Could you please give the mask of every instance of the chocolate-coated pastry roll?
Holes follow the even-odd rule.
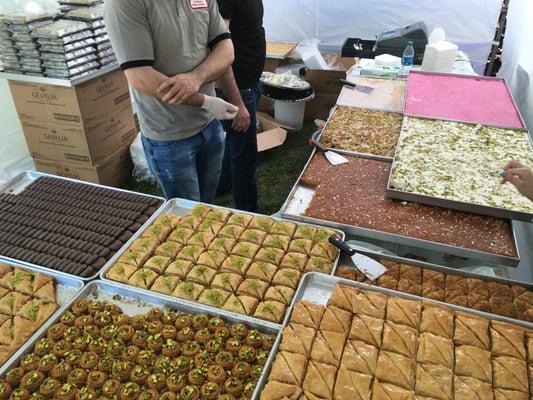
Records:
[[[263,338],[260,332],[256,330],[250,330],[247,335],[245,341],[246,344],[254,348],[260,348],[263,344]]]
[[[81,368],[89,370],[91,370],[97,367],[98,361],[98,354],[94,352],[90,351],[89,352],[85,352],[80,358],[78,364]]]
[[[221,351],[216,355],[215,360],[216,364],[227,370],[232,368],[234,364],[234,359],[233,354],[227,351]]]
[[[192,324],[192,322],[189,316],[187,315],[182,315],[177,318],[176,317],[175,325],[176,329],[180,330],[184,328],[190,327]]]
[[[148,334],[145,330],[136,330],[131,340],[132,344],[139,347],[143,347],[147,340],[149,335]]]
[[[240,324],[235,324],[231,326],[230,330],[231,336],[237,338],[241,339],[245,338],[248,334],[248,328],[243,324],[238,323]]]
[[[231,377],[224,382],[224,387],[227,393],[236,397],[239,397],[242,393],[244,389],[244,385],[243,385],[242,381],[241,381],[235,377]]]
[[[156,358],[156,356],[154,352],[149,350],[141,350],[137,358],[137,364],[147,367],[151,367]]]
[[[159,391],[163,389],[166,385],[167,376],[163,373],[159,372],[158,373],[154,373],[149,375],[147,379],[147,384],[149,388],[149,389],[153,389]]]
[[[149,335],[147,339],[146,344],[147,349],[154,351],[160,351],[162,348],[164,344],[164,340],[161,334],[156,334],[154,335]]]
[[[119,393],[119,400],[136,400],[138,397],[141,391],[141,389],[139,385],[133,382],[128,382],[120,388]]]
[[[60,390],[61,386],[61,384],[59,380],[55,379],[49,377],[45,379],[39,388],[39,394],[47,398],[51,398]]]
[[[35,344],[34,349],[35,354],[39,356],[43,356],[51,352],[55,343],[55,342],[48,338],[42,338]]]
[[[20,387],[24,388],[32,392],[38,389],[45,379],[45,375],[41,372],[37,370],[33,370],[26,373],[21,379],[20,383]]]
[[[10,398],[10,399],[15,400],[29,400],[31,396],[30,391],[29,393],[28,389],[22,388],[17,388],[11,393]]]
[[[23,357],[20,363],[20,367],[26,372],[38,369],[40,358],[39,356],[33,353],[29,353]]]
[[[188,381],[190,385],[199,386],[200,386],[204,383],[205,379],[203,372],[199,369],[192,369],[188,374]]]
[[[111,375],[112,379],[116,379],[122,382],[128,379],[130,375],[133,368],[132,367],[131,363],[130,363],[123,361],[116,361],[113,365]]]
[[[72,370],[72,366],[68,363],[66,361],[62,361],[53,367],[53,368],[50,373],[50,376],[54,379],[56,379],[62,381],[66,380],[67,376],[69,375]]]
[[[150,389],[151,390],[146,390],[142,391],[139,395],[138,400],[157,400],[159,395],[157,391]]]
[[[227,375],[226,371],[222,366],[218,365],[211,365],[208,369],[207,378],[209,382],[213,382],[218,384],[222,384],[226,381],[227,377]]]
[[[221,391],[221,387],[217,383],[211,382],[206,382],[201,386],[200,390],[202,398],[202,399],[209,400],[215,400],[220,395]]]
[[[136,365],[132,370],[130,374],[130,379],[131,381],[140,385],[144,384],[150,372],[147,368],[143,367],[144,366]]]
[[[113,398],[118,392],[121,386],[120,382],[118,380],[114,379],[108,379],[104,384],[102,388],[102,394],[107,397],[109,398]]]
[[[40,359],[39,362],[37,369],[45,374],[50,372],[59,364],[59,360],[57,356],[54,354],[47,354]]]
[[[53,354],[54,354],[58,357],[63,357],[67,355],[72,349],[72,344],[66,340],[61,340],[57,342],[56,342],[53,347]]]
[[[91,387],[97,389],[102,388],[105,383],[107,380],[107,375],[104,371],[93,371],[89,372],[87,380],[87,384]]]
[[[165,357],[166,356],[174,358],[177,357],[180,353],[181,349],[180,344],[176,341],[172,339],[166,339],[166,340],[162,348],[162,353]]]
[[[204,328],[197,331],[196,332],[194,337],[195,341],[202,345],[207,343],[212,337],[212,335],[208,328]]]
[[[187,342],[182,345],[182,352],[185,357],[188,357],[193,358],[201,351],[201,347],[196,341],[192,340]]]
[[[119,327],[117,334],[118,339],[122,340],[123,342],[127,342],[131,341],[135,333],[135,330],[133,326],[129,325],[123,325]]]
[[[87,371],[84,370],[80,368],[74,368],[67,377],[67,382],[77,386],[79,388],[81,384],[82,385],[86,384],[88,375]]]
[[[189,385],[186,385],[180,392],[180,399],[183,400],[198,400],[200,397],[200,391],[197,387]]]

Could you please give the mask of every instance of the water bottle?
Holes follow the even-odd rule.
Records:
[[[413,43],[412,41],[408,41],[407,45],[403,53],[401,63],[402,61],[402,66],[404,70],[408,71],[412,66],[414,62],[415,51],[414,50]]]

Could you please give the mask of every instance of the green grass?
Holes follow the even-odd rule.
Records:
[[[260,213],[270,215],[276,213],[281,208],[307,161],[312,150],[308,143],[309,138],[313,131],[313,123],[309,121],[301,131],[289,133],[285,144],[277,148],[260,153],[257,173],[258,189],[258,207]],[[132,181],[126,188],[129,190],[161,196],[161,192],[157,186],[141,182]],[[226,207],[233,207],[233,201],[232,192],[215,198],[215,204]]]

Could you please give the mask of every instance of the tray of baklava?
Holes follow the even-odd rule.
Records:
[[[389,290],[316,273],[306,275],[298,291],[293,308],[287,319],[276,357],[269,372],[269,378],[261,394],[261,400],[294,399],[366,399],[379,400],[490,399],[499,400],[530,399],[533,367],[533,336],[530,323],[509,324],[490,314],[465,309]]]
[[[58,314],[46,325],[39,335],[21,349],[20,353],[0,370],[0,392],[5,399],[97,399],[148,400],[253,399],[258,397],[258,382],[264,380],[264,369],[273,360],[272,349],[279,337],[279,329],[252,323],[218,310],[212,313],[207,312],[200,306],[139,292],[123,285],[100,281],[90,283]]]
[[[328,242],[330,236],[344,237],[343,232],[309,225],[305,225],[255,214],[237,212],[226,208],[211,206],[175,198],[166,204],[150,227],[134,236],[123,252],[114,257],[112,266],[101,271],[101,279],[121,282],[138,288],[176,297],[279,324],[283,319],[301,279],[306,272],[334,273],[340,256],[338,250]]]
[[[495,277],[486,276],[454,268],[450,268],[425,262],[405,259],[401,257],[367,254],[380,262],[387,268],[387,272],[375,281],[369,280],[355,268],[352,262],[346,258],[341,258],[335,276],[406,293],[498,315],[509,318],[533,323],[533,285],[521,282]]]
[[[82,288],[84,284],[81,280],[59,273],[53,274],[29,267],[22,267],[15,263],[0,262],[0,366],[16,354],[19,349],[52,316],[65,304],[69,302]]]

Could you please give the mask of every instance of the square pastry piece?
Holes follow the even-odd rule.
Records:
[[[493,400],[492,385],[474,378],[461,376],[454,376],[454,400]]]
[[[397,297],[389,297],[387,303],[387,320],[400,324],[406,325],[416,329],[418,329],[420,324],[421,316],[422,304],[417,301],[408,300]]]
[[[376,347],[357,340],[348,340],[345,345],[341,363],[341,367],[364,374],[372,376],[375,374],[377,363],[377,359],[379,351]]]
[[[321,322],[320,329],[322,331],[330,331],[339,333],[347,337],[350,331],[351,327],[351,323],[352,317],[350,313],[335,306],[331,306],[326,308]]]
[[[328,301],[328,306],[333,305],[337,307],[350,312],[353,313],[353,305],[352,303],[359,290],[355,288],[341,285],[336,285],[334,288],[329,300]]]
[[[274,301],[264,301],[259,303],[254,314],[254,318],[255,317],[268,320],[277,323],[281,323],[285,315],[286,307],[284,304]]]
[[[355,315],[353,318],[350,332],[349,339],[354,340],[358,340],[373,346],[380,348],[382,341],[382,335],[384,324],[384,320],[362,315]]]
[[[427,332],[442,337],[452,339],[454,331],[454,313],[448,309],[436,306],[425,306],[422,315],[420,329],[421,332]]]
[[[277,354],[271,370],[269,380],[273,380],[302,387],[303,381],[307,366],[308,361],[306,357],[300,354],[282,351]]]
[[[338,367],[343,353],[345,338],[344,334],[333,332],[319,330],[316,334],[311,353],[311,359],[320,363],[331,365]]]
[[[460,313],[456,313],[455,324],[454,342],[458,345],[466,345],[475,346],[484,349],[489,350],[489,320],[475,316],[471,314]]]
[[[526,360],[525,334],[523,329],[512,325],[495,321],[491,325],[490,332],[491,330],[491,340],[492,346],[491,350],[492,356],[505,356],[514,357],[522,360]]]
[[[316,330],[303,325],[295,323],[291,323],[283,331],[282,337],[283,337],[282,341],[280,345],[280,350],[300,354],[308,358],[310,357]]]
[[[222,308],[225,310],[236,313],[246,315],[253,315],[253,314],[259,303],[259,300],[254,297],[242,295],[237,296],[233,294],[231,294]]]
[[[385,319],[385,312],[387,304],[387,296],[382,294],[366,290],[360,290],[355,296],[352,300],[352,311],[354,314],[365,315],[372,316],[370,317]]]
[[[510,357],[500,356],[492,359],[493,376],[494,376],[493,386],[497,388],[517,391],[525,393],[529,393],[529,388],[526,361],[525,361]]]
[[[455,348],[455,374],[459,376],[463,376],[475,378],[488,383],[492,383],[492,370],[490,352],[477,347],[464,345]]]
[[[336,367],[314,361],[311,360],[308,364],[307,371],[304,381],[303,390],[309,392],[315,396],[322,399],[333,399],[333,393],[337,371]]]
[[[439,365],[451,369],[453,368],[454,354],[454,345],[452,340],[431,334],[432,333],[422,333],[419,340],[417,356],[417,362],[421,363]]]
[[[288,307],[292,301],[295,291],[291,288],[283,286],[271,286],[267,291],[264,297],[264,300],[269,301],[274,301],[282,303]]]
[[[415,400],[415,393],[411,390],[407,390],[392,384],[384,383],[377,379],[375,379],[373,384],[372,395],[372,400]]]
[[[307,255],[301,253],[289,252],[283,258],[280,264],[280,268],[288,268],[295,269],[301,272],[303,272],[305,268],[308,259]]]
[[[414,390],[415,374],[415,368],[416,364],[414,359],[395,353],[387,351],[381,351],[378,358],[376,373],[376,377],[379,381],[395,385],[407,390]]]
[[[334,399],[339,400],[368,400],[370,396],[370,392],[372,380],[372,377],[343,368],[338,371],[334,391]]]
[[[298,323],[311,328],[318,330],[325,310],[323,306],[307,301],[300,301],[295,304],[291,317],[291,322]]]
[[[453,374],[452,370],[438,365],[422,364],[418,363],[416,371],[416,384],[415,389],[416,395],[421,395],[440,400],[453,400]]]
[[[382,349],[387,350],[404,355],[405,356],[413,358],[416,356],[416,352],[418,335],[418,330],[415,329],[408,326],[402,325],[387,321],[384,326]]]

